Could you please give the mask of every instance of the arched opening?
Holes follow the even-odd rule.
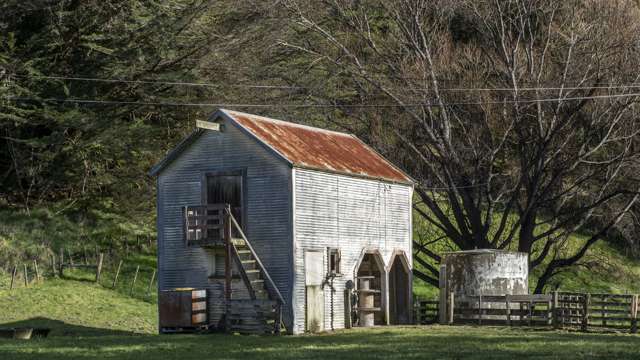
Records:
[[[358,313],[358,326],[365,326],[381,325],[385,323],[384,313],[384,301],[385,277],[384,264],[379,253],[375,252],[369,252],[364,254],[358,267],[356,275],[357,279],[357,289],[358,303],[357,307]]]
[[[411,321],[411,290],[410,283],[411,279],[407,260],[403,252],[393,256],[393,261],[389,270],[389,318],[391,324],[409,324]]]

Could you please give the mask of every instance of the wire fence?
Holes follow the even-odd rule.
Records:
[[[150,258],[155,251],[155,240],[151,237],[139,237],[130,241],[112,241],[93,247],[86,246],[62,247],[55,252],[49,249],[45,253],[31,259],[22,259],[0,267],[7,276],[0,276],[0,290],[14,291],[20,288],[33,288],[49,280],[60,279],[93,282],[101,286],[138,299],[151,302],[157,302],[157,272],[154,259]]]

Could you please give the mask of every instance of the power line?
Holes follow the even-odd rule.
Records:
[[[252,88],[271,88],[294,89],[304,89],[304,87],[297,86],[277,85],[258,85],[236,84],[227,85],[207,83],[183,82],[162,81],[156,80],[136,80],[118,79],[98,78],[76,77],[53,76],[35,75],[11,75],[18,77],[26,77],[42,79],[59,80],[81,81],[92,82],[118,83],[139,84],[168,85],[184,86],[203,87],[229,87]]]
[[[43,79],[94,82],[117,83],[140,84],[165,85],[205,87],[215,87],[217,88],[224,87],[254,88],[265,89],[271,88],[276,89],[312,89],[308,87],[289,85],[233,84],[227,85],[208,83],[152,80],[135,80],[106,78],[84,77],[51,76],[41,75],[20,75],[14,74],[15,77]],[[438,91],[464,92],[465,91],[474,92],[472,91],[483,92],[506,91],[512,92],[515,91],[538,91],[561,90],[589,90],[598,89],[602,90],[613,89],[635,89],[640,88],[640,84],[636,83],[628,84],[613,84],[593,86],[551,86],[510,88],[506,87],[494,88],[470,88],[466,87],[448,88],[439,88]],[[426,89],[414,88],[407,88],[410,90],[428,90],[435,91],[431,88]]]
[[[182,106],[189,107],[233,107],[256,108],[282,107],[287,108],[393,108],[414,107],[434,107],[468,105],[482,105],[497,104],[495,105],[522,103],[534,103],[557,102],[585,100],[605,99],[614,98],[639,97],[640,93],[630,93],[627,94],[600,95],[575,97],[516,100],[492,101],[427,103],[385,104],[286,104],[252,104],[230,103],[191,103],[169,102],[157,102],[135,101],[83,99],[53,98],[46,98],[42,99],[27,97],[5,97],[4,100],[17,101],[31,101],[72,103],[83,104],[133,105],[178,107]]]

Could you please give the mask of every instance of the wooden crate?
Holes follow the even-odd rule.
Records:
[[[158,302],[159,312],[160,330],[162,333],[171,332],[193,331],[206,328],[208,323],[207,318],[207,299],[206,290],[201,290],[189,288],[183,289],[174,289],[161,291]]]

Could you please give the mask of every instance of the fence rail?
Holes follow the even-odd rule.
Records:
[[[539,327],[552,326],[556,328],[579,328],[586,331],[590,328],[625,329],[633,333],[637,333],[638,307],[638,295],[599,294],[560,292],[555,292],[550,294],[539,295],[467,296],[456,296],[452,293],[440,298],[439,306],[440,322],[446,324],[465,324],[523,326],[532,326]],[[425,305],[416,303],[416,323],[421,324],[426,323],[421,316],[425,311]]]

